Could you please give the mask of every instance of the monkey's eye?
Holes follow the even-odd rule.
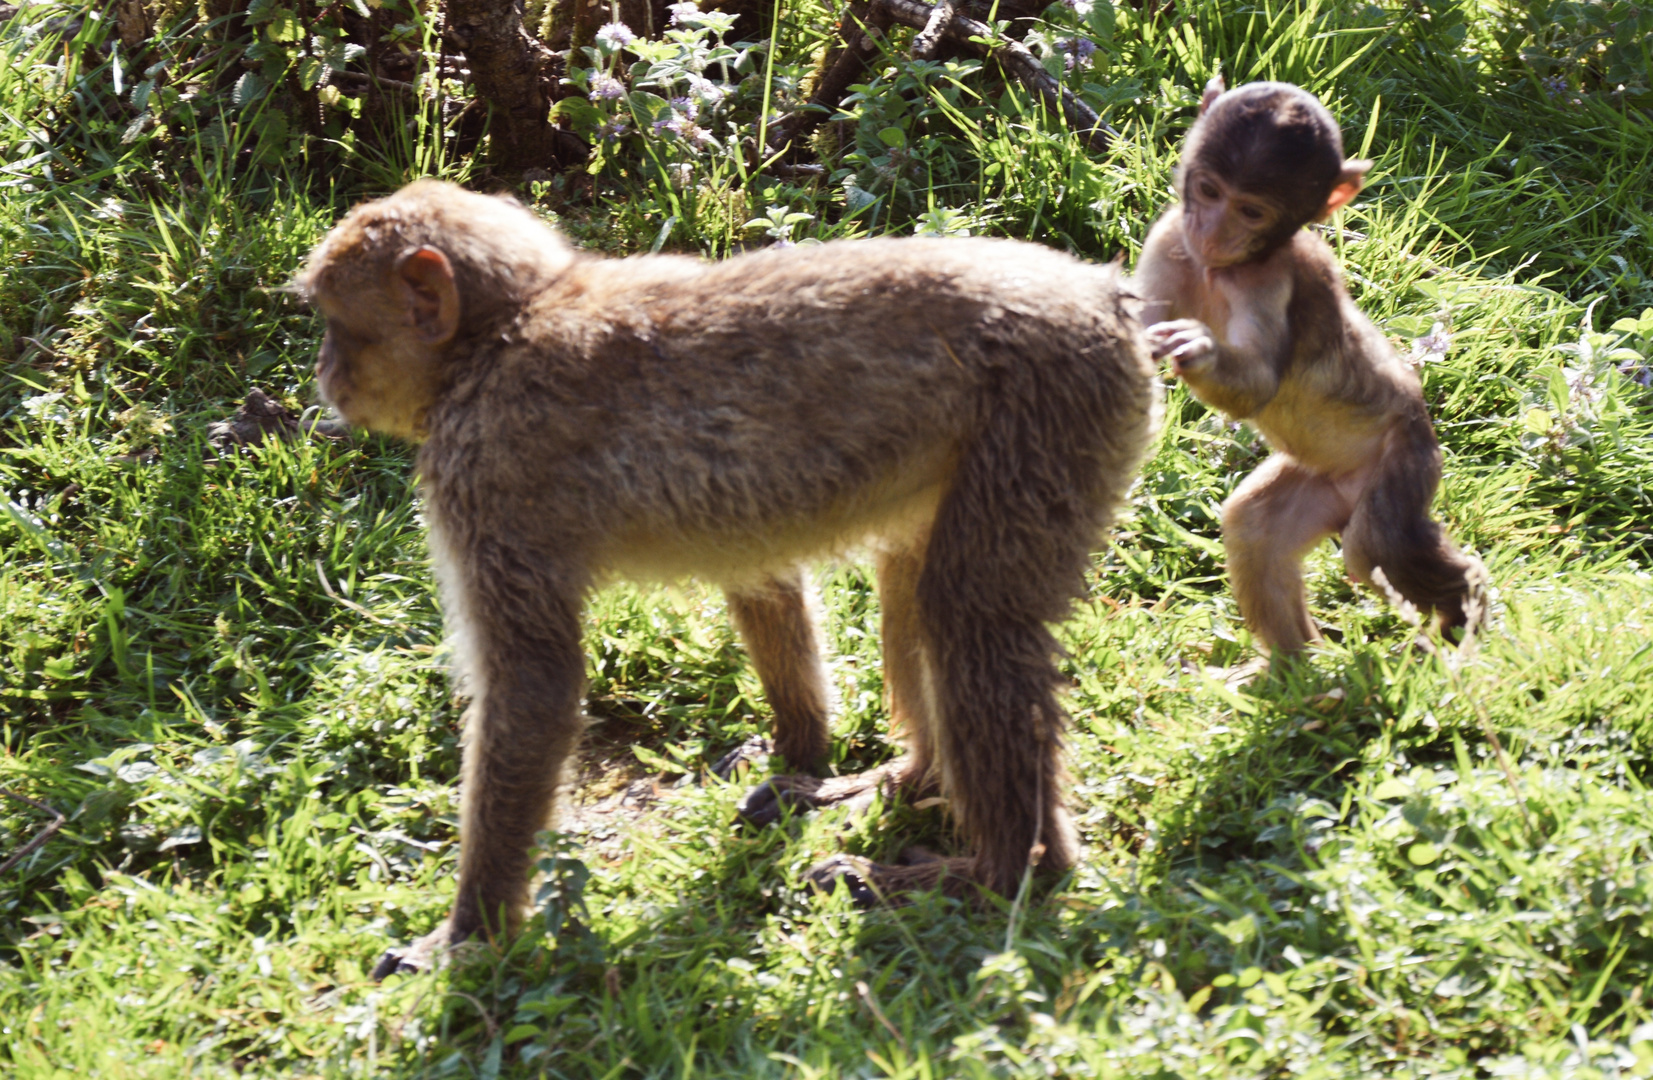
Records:
[[[1243,205],[1239,208],[1242,216],[1248,221],[1254,223],[1260,223],[1265,219],[1266,215],[1263,210],[1255,206],[1249,205]]]
[[[1198,187],[1199,194],[1204,198],[1208,200],[1215,200],[1219,198],[1221,193],[1219,188],[1213,183],[1207,180],[1199,182]]]

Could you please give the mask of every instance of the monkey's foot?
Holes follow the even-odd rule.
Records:
[[[445,920],[436,930],[415,940],[405,947],[386,950],[375,966],[370,977],[375,983],[392,974],[409,974],[433,969],[445,961],[449,949],[450,929]]]
[[[888,792],[910,785],[907,775],[907,758],[901,758],[874,769],[852,775],[823,779],[802,775],[787,775],[771,777],[749,791],[737,805],[736,812],[742,820],[758,826],[766,826],[779,821],[788,807],[795,813],[824,806],[847,804],[857,810],[864,810],[881,790]]]
[[[754,764],[760,761],[766,761],[773,752],[771,741],[762,736],[754,735],[721,757],[711,766],[710,771],[720,779],[727,780],[733,775],[742,763]]]
[[[895,905],[903,904],[909,894],[939,889],[953,898],[966,898],[977,891],[974,859],[966,857],[943,858],[922,849],[909,849],[903,852],[900,865],[882,864],[851,855],[836,855],[818,863],[806,874],[806,879],[816,890],[829,894],[842,883],[857,907],[867,909],[880,903]]]
[[[1203,667],[1203,673],[1209,678],[1222,683],[1231,691],[1237,691],[1270,671],[1270,659],[1265,656],[1258,656],[1236,665],[1228,667],[1210,665]]]

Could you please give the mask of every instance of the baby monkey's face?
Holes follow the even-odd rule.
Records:
[[[1264,254],[1281,216],[1279,208],[1271,200],[1240,190],[1209,169],[1197,168],[1189,172],[1184,185],[1184,246],[1197,264],[1206,269],[1215,269],[1242,264]]]

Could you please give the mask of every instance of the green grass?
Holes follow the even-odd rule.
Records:
[[[439,920],[454,886],[458,724],[405,447],[369,438],[214,453],[204,432],[256,384],[298,409],[312,401],[316,319],[281,289],[309,246],[350,202],[424,171],[483,176],[413,131],[402,145],[307,142],[301,156],[256,149],[257,115],[211,115],[124,143],[104,58],[67,68],[59,41],[0,31],[0,676],[0,784],[67,814],[65,828],[0,881],[0,1070],[11,1076],[1281,1076],[1653,1076],[1653,769],[1653,401],[1631,375],[1652,361],[1653,125],[1603,90],[1550,95],[1495,8],[1447,2],[1380,7],[1186,4],[1161,21],[1099,4],[1088,18],[1100,63],[1074,80],[1122,134],[1112,155],[1093,155],[975,64],[913,65],[893,51],[835,133],[855,171],[820,182],[752,179],[731,150],[617,152],[600,173],[537,183],[531,194],[583,244],[623,253],[661,246],[719,256],[766,240],[744,224],[775,206],[810,215],[795,237],[969,229],[1128,259],[1166,198],[1178,140],[1209,72],[1300,80],[1334,106],[1356,151],[1377,160],[1368,194],[1339,221],[1338,244],[1356,298],[1404,349],[1442,322],[1452,341],[1422,372],[1448,458],[1439,512],[1493,572],[1492,628],[1468,655],[1438,656],[1390,607],[1347,582],[1332,544],[1309,559],[1311,602],[1330,639],[1300,671],[1232,689],[1205,671],[1253,655],[1222,573],[1216,507],[1266,448],[1173,388],[1164,435],[1064,637],[1073,684],[1072,801],[1087,847],[1081,867],[1046,896],[981,912],[937,897],[866,914],[808,892],[801,874],[822,855],[950,843],[940,811],[888,806],[860,820],[829,812],[760,832],[731,824],[742,785],[708,778],[705,766],[765,725],[765,708],[714,590],[610,588],[588,613],[591,734],[569,832],[546,851],[540,915],[511,952],[433,975],[366,982],[376,954]],[[873,593],[863,566],[822,571],[842,705],[833,765],[855,770],[888,757]],[[795,99],[825,12],[783,4],[772,92]],[[0,856],[24,845],[47,817],[0,797]],[[752,78],[730,115],[752,122],[764,88]],[[851,210],[845,177],[878,200]]]

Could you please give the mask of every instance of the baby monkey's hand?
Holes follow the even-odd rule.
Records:
[[[1199,373],[1215,362],[1217,351],[1216,344],[1207,326],[1198,320],[1182,319],[1153,324],[1145,330],[1154,359],[1170,358],[1173,374],[1179,377]]]

